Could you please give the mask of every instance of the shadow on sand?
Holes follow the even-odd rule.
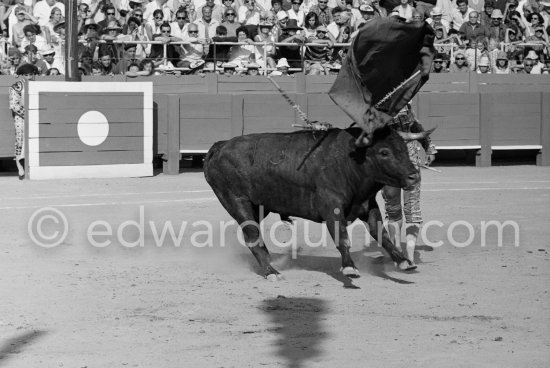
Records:
[[[334,256],[301,254],[299,252],[295,258],[289,253],[277,253],[271,252],[272,263],[276,269],[282,272],[291,269],[296,269],[321,272],[326,274],[342,283],[344,288],[360,288],[353,284],[353,280],[346,277],[340,272],[341,264],[341,260],[339,254]],[[380,248],[374,247],[366,247],[359,251],[352,252],[352,257],[356,266],[362,275],[368,274],[401,284],[412,284],[413,282],[402,279],[398,276],[402,271],[395,267],[389,257],[380,255]],[[257,264],[254,258],[243,255],[252,266],[254,270],[259,271]],[[420,262],[418,252],[415,252],[415,262]],[[414,273],[418,271],[409,271],[406,273]]]
[[[271,324],[275,325],[274,330],[278,335],[277,345],[278,349],[277,353],[286,363],[286,367],[291,368],[298,368],[311,365],[309,361],[321,355],[321,341],[329,337],[327,332],[323,330],[321,321],[323,320],[327,310],[326,302],[320,299],[310,298],[292,298],[279,297],[265,300],[260,308],[270,319]]]
[[[0,346],[0,366],[7,363],[8,359],[19,353],[26,347],[24,346],[34,342],[47,333],[43,331],[38,330],[36,331],[25,332],[4,341],[2,343]]]

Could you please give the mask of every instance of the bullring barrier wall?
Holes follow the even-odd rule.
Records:
[[[476,165],[490,167],[492,151],[501,149],[514,150],[533,149],[538,151],[537,165],[550,165],[550,75],[482,75],[467,73],[463,74],[434,74],[412,102],[419,119],[425,127],[440,126],[433,135],[434,142],[439,149],[472,150],[476,153]],[[232,76],[208,74],[204,76],[162,76],[130,78],[124,76],[106,77],[84,77],[83,81],[100,81],[104,82],[123,81],[132,82],[153,81],[154,117],[154,152],[165,157],[164,172],[174,174],[179,172],[180,155],[205,153],[214,142],[243,134],[263,132],[283,132],[296,130],[291,125],[303,123],[271,83],[263,76]],[[336,76],[306,76],[298,74],[290,77],[275,77],[280,86],[296,101],[311,120],[327,121],[339,127],[346,127],[352,122],[326,95]],[[0,78],[0,158],[13,156],[14,134],[13,122],[8,102],[8,88],[16,80],[12,77],[4,76]],[[63,80],[63,77],[42,77],[38,80]]]

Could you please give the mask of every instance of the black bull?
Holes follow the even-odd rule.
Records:
[[[351,245],[346,228],[348,224],[358,218],[366,223],[373,238],[377,238],[378,226],[383,221],[374,195],[385,185],[404,188],[412,185],[420,180],[419,174],[409,159],[405,142],[397,133],[388,128],[377,129],[369,147],[358,147],[354,144],[362,131],[358,127],[344,130],[332,129],[327,132],[315,131],[301,131],[289,133],[270,133],[246,135],[215,143],[206,155],[204,166],[205,177],[223,206],[242,227],[245,241],[259,263],[265,277],[278,278],[280,273],[270,264],[270,255],[261,238],[259,227],[246,225],[259,223],[260,205],[266,217],[270,212],[279,213],[283,221],[292,216],[325,223],[341,254],[342,260],[342,272],[349,277],[360,276],[348,251]],[[408,261],[389,239],[387,232],[382,230],[382,245],[394,262],[401,266],[406,265]],[[315,144],[318,145],[298,170],[301,161]]]

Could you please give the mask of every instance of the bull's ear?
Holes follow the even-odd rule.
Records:
[[[437,129],[437,125],[435,127],[427,131],[417,133],[403,132],[397,132],[406,142],[415,140],[419,140],[424,139],[431,134]]]

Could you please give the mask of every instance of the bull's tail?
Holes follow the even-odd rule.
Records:
[[[205,176],[206,180],[209,181],[209,171],[210,173],[209,167],[213,159],[214,161],[218,155],[220,151],[227,141],[218,141],[210,148],[206,155],[204,160],[203,169]]]

